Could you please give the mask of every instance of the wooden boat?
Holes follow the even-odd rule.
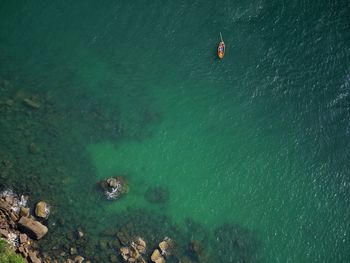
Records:
[[[217,53],[218,53],[218,57],[221,59],[223,59],[225,52],[225,44],[222,38],[221,32],[220,35],[221,41],[219,43]]]

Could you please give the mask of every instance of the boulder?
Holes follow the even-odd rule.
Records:
[[[42,201],[41,201],[36,204],[35,213],[37,217],[46,218],[48,218],[49,214],[49,208],[46,202]]]
[[[162,242],[159,243],[159,248],[161,249],[161,253],[164,255],[168,256],[172,254],[172,250],[174,249],[175,245],[174,241],[168,237],[165,237]]]
[[[23,216],[28,217],[29,216],[29,212],[30,212],[29,208],[24,207],[20,207],[20,216]]]
[[[134,249],[138,251],[139,253],[144,254],[146,253],[146,242],[140,237],[136,237],[133,241],[131,245]]]
[[[130,255],[130,251],[128,247],[121,247],[120,249],[120,253],[123,259],[126,261],[129,259]]]
[[[165,263],[165,261],[164,257],[163,257],[158,249],[155,249],[151,256],[151,261],[157,263]]]
[[[21,244],[26,243],[28,240],[28,236],[25,234],[21,233],[19,236],[19,240]]]
[[[48,228],[44,225],[39,222],[27,217],[21,217],[19,221],[18,222],[19,229],[27,234],[31,237],[38,240],[42,238],[43,236],[47,234],[48,230]]]
[[[111,254],[110,257],[110,262],[114,263],[118,263],[118,259],[116,255],[115,254]]]
[[[0,229],[0,237],[3,237],[8,238],[8,235],[9,233],[7,229]]]
[[[74,260],[75,263],[82,263],[84,260],[85,259],[81,256],[76,256]]]
[[[30,262],[35,263],[41,263],[41,260],[37,257],[36,253],[32,252],[29,252],[28,256],[30,260]]]
[[[77,249],[75,247],[71,247],[70,250],[70,255],[74,255],[77,254]]]

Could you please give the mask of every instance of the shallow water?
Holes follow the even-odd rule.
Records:
[[[19,1],[3,4],[0,10],[0,76],[12,83],[3,93],[4,100],[19,91],[39,96],[43,101],[42,107],[25,117],[30,127],[41,127],[23,138],[20,132],[11,136],[12,147],[2,147],[1,158],[16,157],[19,163],[30,158],[39,165],[50,166],[38,179],[45,185],[55,178],[64,184],[64,188],[53,193],[42,188],[40,198],[49,199],[53,206],[64,207],[67,201],[76,213],[70,224],[76,225],[88,215],[93,223],[87,225],[92,236],[111,222],[114,214],[133,208],[145,208],[157,214],[166,214],[182,228],[188,218],[200,223],[210,232],[225,223],[236,223],[251,230],[260,243],[261,260],[268,262],[350,262],[347,250],[349,246],[349,138],[350,134],[349,109],[350,40],[349,5],[344,1],[321,3],[246,1],[203,3],[199,2],[143,1],[121,3],[106,0],[103,5],[94,1],[57,2],[37,1],[35,5]],[[126,197],[114,203],[103,201],[94,186],[98,181],[116,174],[124,174],[129,181],[130,191]],[[153,204],[146,201],[143,194],[151,186],[161,186],[169,191],[169,203]],[[215,52],[220,30],[225,40],[227,52],[223,61],[217,61]],[[37,156],[21,154],[25,144],[34,140],[42,149]],[[18,128],[19,118],[10,116],[2,121]],[[44,131],[47,123],[54,126],[55,133]],[[0,142],[9,142],[4,132]]]

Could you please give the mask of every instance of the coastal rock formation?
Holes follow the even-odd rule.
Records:
[[[30,263],[45,263],[66,262],[80,263],[84,262],[84,258],[79,254],[75,246],[71,246],[70,255],[63,250],[57,249],[53,257],[49,257],[46,252],[45,254],[38,250],[38,245],[36,240],[43,238],[48,232],[48,228],[38,221],[36,221],[30,213],[29,208],[25,207],[28,199],[28,197],[23,196],[19,197],[11,191],[0,192],[0,238],[4,239],[8,242],[15,252],[20,254]],[[48,205],[44,202],[39,202],[36,206],[36,215],[42,217],[44,216],[45,209]],[[75,245],[81,244],[84,240],[84,234],[81,229],[78,229],[79,242],[76,241]],[[66,259],[65,256],[73,256],[73,259]]]
[[[47,234],[48,230],[48,228],[39,222],[27,217],[21,217],[19,221],[18,220],[18,225],[21,230],[26,233],[33,238],[38,240],[42,238],[43,236]]]
[[[125,178],[121,176],[115,176],[117,177],[112,177],[102,181],[100,184],[108,200],[114,200],[120,198],[120,197],[128,192],[128,186],[127,182]]]
[[[4,238],[16,252],[20,254],[27,259],[28,262],[37,263],[42,263],[35,248],[33,248],[34,242],[27,234],[38,239],[42,238],[48,231],[47,227],[29,217],[29,208],[25,207],[28,199],[28,197],[23,196],[19,197],[9,190],[0,193],[0,238]],[[21,214],[26,214],[26,216],[21,216]]]

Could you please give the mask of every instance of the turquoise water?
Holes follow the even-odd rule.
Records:
[[[99,225],[87,224],[87,232],[103,229],[113,215],[131,208],[145,208],[157,214],[167,214],[181,229],[188,218],[200,223],[211,233],[223,223],[236,223],[252,231],[261,244],[261,262],[348,262],[350,218],[349,151],[350,122],[349,103],[350,73],[350,8],[346,1],[318,3],[307,2],[253,1],[194,2],[148,1],[127,2],[105,1],[103,5],[95,1],[56,2],[38,1],[34,4],[20,1],[0,4],[0,41],[1,77],[11,83],[10,88],[3,89],[2,100],[19,92],[37,95],[42,102],[41,108],[26,118],[35,131],[23,139],[20,133],[14,134],[12,147],[4,147],[1,157],[8,156],[25,161],[29,158],[51,168],[44,168],[39,178],[43,185],[49,185],[53,178],[63,183],[63,188],[53,193],[42,188],[39,195],[58,207],[64,207],[68,199],[75,215],[70,223],[77,225],[87,214]],[[130,191],[126,197],[114,203],[106,203],[101,200],[93,187],[98,181],[115,174],[123,174],[128,178]],[[160,205],[145,201],[144,194],[149,186],[161,186],[169,191],[169,203]],[[37,156],[21,154],[21,143],[35,141],[41,150]],[[223,35],[227,51],[223,61],[218,61],[215,54],[220,31]],[[18,117],[7,117],[6,123],[18,122]],[[2,142],[9,140],[3,135]]]

